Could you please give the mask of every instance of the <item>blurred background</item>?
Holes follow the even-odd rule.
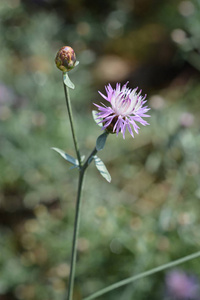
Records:
[[[55,146],[74,156],[74,151],[65,103],[61,72],[55,67],[54,58],[59,48],[65,45],[73,47],[80,65],[69,74],[76,87],[71,93],[74,116],[82,155],[88,155],[95,144],[96,138],[102,132],[93,120],[91,112],[94,107],[93,103],[103,101],[97,91],[104,92],[104,84],[129,81],[129,88],[139,86],[148,96],[151,115],[150,126],[141,128],[140,133],[133,139],[128,133],[125,140],[112,134],[107,141],[106,148],[100,155],[112,177],[112,183],[108,184],[100,175],[93,165],[88,169],[83,196],[82,218],[78,246],[78,261],[75,286],[75,300],[80,299],[112,283],[199,250],[200,242],[200,176],[199,172],[200,142],[199,128],[200,74],[200,1],[161,0],[87,0],[0,0],[0,187],[0,300],[61,300],[68,280],[77,182],[77,170],[69,170],[69,164],[49,148]],[[200,261],[197,259],[186,263],[175,269],[157,274],[111,292],[97,299],[112,300],[151,299],[200,300]]]

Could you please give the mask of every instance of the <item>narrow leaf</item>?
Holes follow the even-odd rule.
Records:
[[[97,168],[101,175],[109,182],[111,182],[111,177],[106,167],[103,162],[99,157],[95,156],[94,157],[94,161]]]
[[[76,61],[75,66],[75,68],[78,64],[79,66],[79,61]]]
[[[74,166],[70,167],[70,170],[72,170],[76,168],[78,168],[78,166],[76,165],[72,165]]]
[[[98,117],[98,111],[94,110],[92,110],[92,115],[94,120],[98,126],[102,127],[103,125],[103,124],[101,121],[100,123],[101,119],[97,119]]]
[[[104,133],[100,135],[97,139],[96,143],[96,147],[97,151],[99,151],[103,149],[105,145],[107,137],[108,137],[108,133],[106,132],[105,132]]]
[[[76,88],[75,87],[75,86],[71,81],[69,77],[67,72],[64,72],[63,75],[63,80],[66,86],[72,89]]]
[[[64,151],[58,148],[53,147],[50,149],[52,149],[58,153],[66,160],[75,166],[78,167],[78,160],[64,152]]]

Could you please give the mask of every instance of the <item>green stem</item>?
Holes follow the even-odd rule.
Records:
[[[77,193],[77,196],[76,209],[74,225],[73,239],[72,246],[72,251],[70,269],[70,274],[69,278],[68,291],[67,300],[72,300],[73,298],[73,294],[74,280],[76,263],[77,251],[77,246],[78,236],[80,224],[80,220],[81,204],[81,195],[83,182],[84,176],[85,171],[81,169],[79,172],[78,195]]]
[[[74,126],[72,111],[70,98],[68,88],[65,84],[63,80],[63,82],[65,95],[67,108],[68,112],[69,118],[72,134],[74,145],[77,157],[79,164],[80,168],[81,166],[81,158],[79,149],[78,144],[75,133]]]
[[[77,254],[77,245],[79,230],[80,224],[81,204],[81,197],[83,182],[85,172],[92,160],[92,158],[97,152],[96,147],[95,147],[89,156],[84,164],[80,169],[79,172],[79,176],[78,191],[77,196],[76,209],[74,225],[73,239],[72,246],[72,251],[70,267],[70,273],[69,278],[68,289],[67,300],[72,300],[73,298],[74,279],[75,277],[76,260]]]
[[[163,265],[157,267],[139,274],[120,281],[113,284],[103,289],[98,291],[91,295],[83,299],[84,300],[91,300],[103,295],[115,289],[125,285],[133,282],[137,280],[148,276],[167,269],[178,265],[193,259],[200,257],[200,251],[184,257]]]
[[[94,156],[96,155],[98,151],[95,146],[90,155],[88,157],[83,166],[80,167],[79,174],[78,192],[77,195],[76,209],[74,225],[73,239],[72,246],[72,251],[70,267],[70,271],[68,289],[67,300],[72,300],[73,298],[73,293],[74,281],[76,264],[77,250],[77,243],[79,231],[80,223],[81,202],[81,197],[83,182],[85,171],[92,161]]]
[[[79,164],[79,179],[77,197],[76,208],[74,224],[72,247],[69,279],[67,297],[64,299],[71,300],[73,299],[74,280],[75,278],[76,261],[77,253],[77,246],[79,230],[80,225],[81,203],[81,197],[83,182],[85,172],[87,168],[92,161],[93,160],[93,156],[98,152],[96,148],[96,146],[93,150],[86,161],[82,167],[82,164],[78,144],[75,133],[74,126],[72,111],[69,93],[68,88],[63,81],[65,96],[66,102],[69,118],[72,134],[74,144],[77,157]]]
[[[95,156],[96,155],[98,151],[97,152],[96,146],[88,157],[83,166],[82,165],[82,169],[85,173],[85,171],[89,165],[92,161],[93,160],[93,156]]]
[[[65,84],[63,79],[63,82],[66,101],[67,108],[71,127],[73,140],[79,165],[79,177],[78,188],[77,197],[76,208],[74,224],[72,247],[70,269],[69,281],[68,286],[67,297],[64,299],[71,300],[73,299],[74,280],[75,276],[76,263],[77,253],[77,246],[79,231],[80,224],[81,206],[81,197],[84,175],[86,170],[89,165],[92,161],[94,156],[98,151],[95,147],[85,162],[82,166],[81,158],[77,141],[75,133],[74,126],[71,104],[69,94],[68,88]]]
[[[73,236],[72,246],[72,250],[70,268],[69,282],[68,285],[67,300],[72,300],[73,298],[74,281],[75,277],[76,260],[77,254],[77,246],[79,230],[80,225],[81,203],[81,197],[83,181],[85,172],[87,168],[92,161],[94,156],[98,151],[95,147],[89,156],[84,164],[85,165],[82,165],[81,158],[75,133],[74,127],[73,124],[73,118],[70,99],[68,89],[63,81],[67,108],[72,132],[72,135],[79,165],[79,178],[78,189],[76,207]]]

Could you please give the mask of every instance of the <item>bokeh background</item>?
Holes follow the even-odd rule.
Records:
[[[75,286],[75,300],[80,299],[112,283],[199,250],[200,244],[200,176],[199,172],[200,142],[199,128],[200,122],[200,1],[161,0],[87,0],[0,0],[0,9],[0,194],[0,300],[61,300],[68,280],[77,180],[77,170],[69,170],[70,166],[57,154],[49,149],[53,146],[66,150],[68,154],[75,155],[65,105],[61,72],[55,67],[54,60],[57,50],[64,45],[73,46],[80,64],[70,74],[76,88],[71,94],[76,127],[82,155],[89,155],[101,130],[93,120],[91,112],[94,108],[93,103],[102,101],[98,91],[104,92],[104,84],[129,81],[129,86],[133,88],[137,86],[147,93],[151,112],[150,126],[141,128],[140,133],[133,139],[127,134],[126,139],[111,134],[104,149],[100,155],[112,176],[112,184],[106,183],[92,164],[88,171],[83,196],[82,218],[78,246],[78,261]],[[187,299],[200,300],[200,260],[195,259],[171,271],[162,272],[111,292],[99,298],[104,300]]]

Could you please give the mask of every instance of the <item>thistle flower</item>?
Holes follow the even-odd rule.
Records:
[[[65,46],[61,48],[60,49],[57,53],[55,60],[56,65],[61,71],[66,72],[70,71],[72,69],[76,66],[76,56],[74,51],[71,47],[67,46]]]
[[[118,83],[116,85],[116,89],[113,89],[109,83],[105,88],[107,95],[106,96],[100,92],[99,93],[104,99],[111,103],[111,107],[100,103],[104,106],[93,104],[98,107],[98,119],[100,119],[103,124],[102,129],[107,131],[110,133],[116,133],[118,137],[118,132],[122,132],[124,139],[125,137],[126,127],[133,138],[134,137],[133,130],[138,134],[138,130],[140,127],[135,123],[138,122],[144,126],[149,125],[147,121],[143,120],[143,117],[151,117],[145,113],[151,109],[146,106],[142,106],[147,102],[145,94],[144,98],[141,94],[141,90],[137,93],[138,87],[132,90],[127,87],[128,82],[122,86]]]

